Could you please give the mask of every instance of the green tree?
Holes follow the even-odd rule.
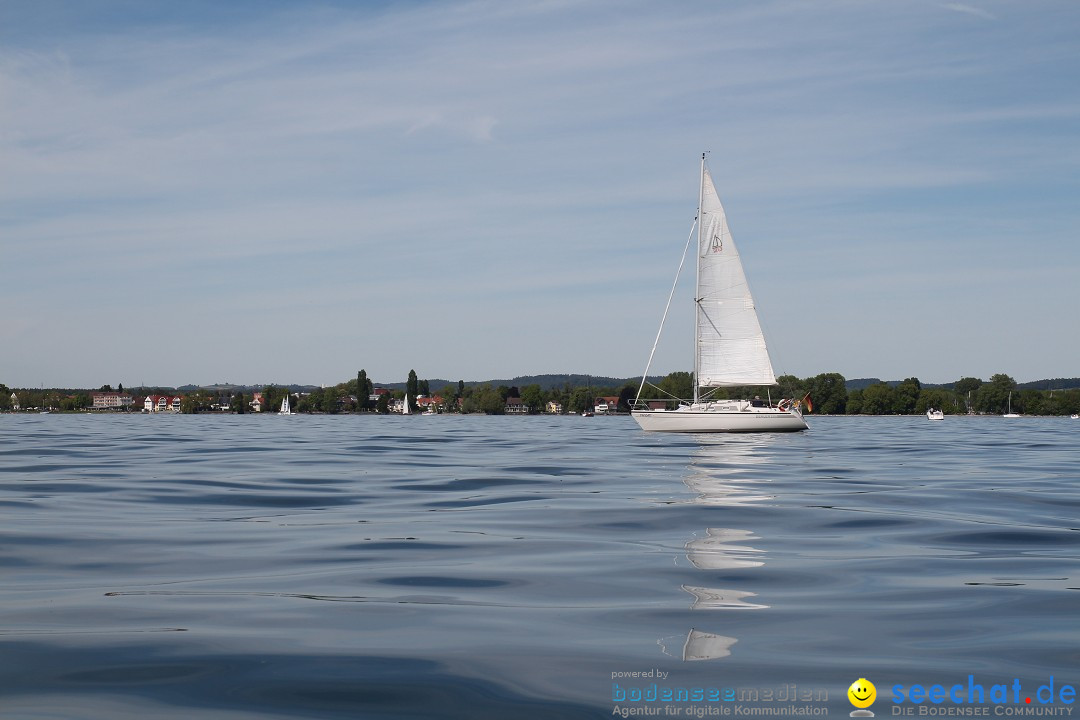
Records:
[[[1060,401],[1060,410],[1061,414],[1080,414],[1080,389],[1071,389],[1064,392]]]
[[[1049,414],[1050,403],[1049,402],[1048,394],[1037,390],[1025,390],[1013,395],[1013,410],[1018,413],[1034,415],[1038,415]]]
[[[440,394],[442,398],[442,407],[444,412],[456,412],[458,409],[457,400],[458,398],[454,385],[446,384]]]
[[[863,403],[863,393],[861,389],[854,389],[848,393],[847,407],[846,408],[847,414],[858,414],[862,413]]]
[[[569,400],[569,408],[570,412],[578,414],[587,411],[593,411],[594,407],[595,399],[590,388],[580,386],[572,389]]]
[[[522,388],[520,395],[522,401],[528,408],[530,414],[538,413],[542,410],[545,403],[544,394],[539,384],[532,384]]]
[[[881,382],[869,386],[863,390],[860,413],[865,414],[882,415],[892,413],[894,405],[893,390],[887,383]]]
[[[321,405],[321,409],[328,414],[337,414],[341,408],[341,391],[336,387],[332,387],[324,388],[322,392]]]
[[[977,391],[983,383],[981,379],[970,377],[964,377],[954,383],[953,386],[954,390],[958,393],[965,396],[970,392]]]
[[[785,398],[790,398],[795,399],[802,398],[806,393],[811,390],[807,382],[801,380],[795,376],[788,374],[777,378],[778,387],[777,392],[778,399]],[[826,412],[818,409],[819,397],[812,393],[811,397],[816,409],[820,412]],[[837,375],[842,379],[842,376]]]
[[[1069,415],[1076,412],[1080,405],[1076,400],[1080,398],[1080,390],[1054,390],[1052,396],[1045,399],[1044,406],[1044,413],[1052,415]]]
[[[983,413],[1002,414],[1007,411],[1010,393],[1016,389],[1016,382],[1006,374],[996,374],[991,376],[990,380],[979,387],[976,395],[975,406],[978,411]]]
[[[678,399],[689,399],[693,397],[693,378],[691,372],[677,371],[669,374],[661,380],[658,386],[665,395],[667,397]]]
[[[406,396],[411,410],[416,410],[418,406],[417,406],[415,401],[418,394],[418,380],[415,370],[411,369],[409,372],[406,387]]]
[[[236,393],[232,398],[231,407],[234,412],[238,414],[243,414],[247,412],[247,403],[243,393]]]
[[[922,388],[915,409],[916,414],[924,414],[931,408],[941,410],[946,414],[966,413],[966,406],[960,401],[960,397],[953,391],[943,388]]]
[[[184,414],[194,414],[208,410],[213,401],[211,397],[201,392],[198,392],[189,394],[181,399],[180,413]]]
[[[953,387],[958,396],[962,398],[964,404],[965,412],[974,410],[977,398],[976,394],[978,390],[983,384],[982,379],[971,377],[964,377],[954,383]]]
[[[505,408],[505,396],[497,389],[492,388],[489,383],[484,385],[469,388],[462,406],[462,413],[482,413],[494,415],[504,414]]]
[[[503,386],[494,389],[487,385],[480,389],[478,400],[480,411],[490,415],[502,415],[505,411],[505,405],[508,389]]]
[[[815,412],[826,414],[845,414],[847,405],[848,395],[844,377],[838,373],[823,373],[809,379],[807,384]],[[802,395],[789,395],[786,397],[802,397]]]
[[[381,414],[389,414],[390,393],[383,393],[378,396],[376,407],[376,411]]]
[[[898,414],[914,414],[921,389],[921,383],[916,377],[911,377],[906,379],[893,389],[893,397],[892,412]]]
[[[370,407],[370,397],[373,392],[373,385],[371,380],[367,378],[366,370],[362,369],[358,372],[357,381],[357,389],[356,391],[358,403],[358,409],[365,410]]]
[[[269,412],[278,409],[287,391],[272,384],[263,388],[263,410]]]

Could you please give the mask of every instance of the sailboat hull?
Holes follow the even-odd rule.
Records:
[[[712,409],[705,407],[682,407],[676,410],[661,410],[633,411],[632,415],[643,430],[654,432],[717,433],[726,432],[794,432],[807,429],[807,425],[800,414],[794,410],[786,411],[773,408],[760,408],[748,407],[740,410]]]

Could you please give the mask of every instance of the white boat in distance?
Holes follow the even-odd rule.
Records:
[[[930,420],[944,420],[944,414],[942,410],[936,410],[930,407],[927,412],[927,418]]]
[[[291,410],[289,394],[286,394],[282,401],[278,415],[294,415],[295,413]]]
[[[1011,390],[1008,396],[1008,412],[1002,416],[1008,418],[1017,418],[1021,417],[1020,415],[1012,412],[1011,405]]]
[[[698,214],[695,224],[697,236],[697,265],[695,299],[695,330],[696,346],[692,402],[680,401],[676,409],[657,408],[642,401],[641,397],[663,325],[662,321],[631,414],[643,430],[675,432],[758,432],[799,431],[808,428],[802,416],[801,401],[785,400],[776,405],[758,399],[748,400],[712,399],[716,388],[743,386],[773,386],[777,384],[769,355],[737,248],[729,230],[726,216],[702,154]],[[664,315],[666,319],[674,291],[673,286]],[[700,388],[711,389],[702,396]]]

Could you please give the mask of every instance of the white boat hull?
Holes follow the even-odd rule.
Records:
[[[631,414],[643,430],[657,432],[713,433],[722,432],[792,432],[804,430],[808,427],[802,416],[795,410],[781,410],[774,408],[745,407],[741,409],[713,408],[706,406],[685,406],[675,410],[635,410]]]

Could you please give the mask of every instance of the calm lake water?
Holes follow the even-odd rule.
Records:
[[[431,417],[2,415],[0,430],[0,718],[600,718],[626,707],[689,718],[742,708],[802,707],[840,718],[852,711],[846,688],[859,677],[877,685],[876,716],[894,715],[893,686],[1008,685],[1008,702],[988,709],[1022,709],[1041,685],[1080,686],[1080,421],[1063,418],[811,418],[807,433],[751,436],[645,434],[627,417]],[[717,692],[701,701],[650,699],[683,688]]]

